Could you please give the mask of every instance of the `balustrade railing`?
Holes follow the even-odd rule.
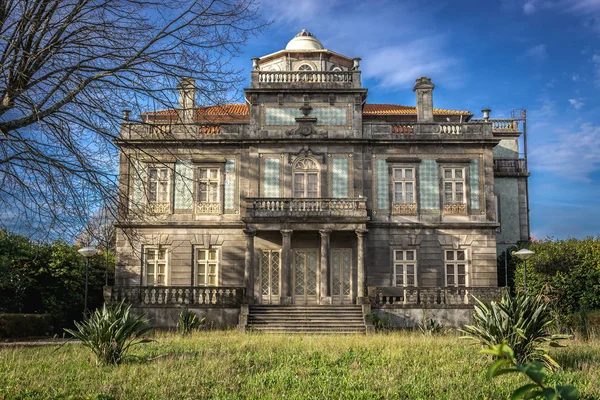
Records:
[[[505,289],[498,287],[377,287],[374,301],[376,306],[383,307],[404,307],[423,308],[432,307],[445,308],[472,306],[476,301],[472,298],[475,297],[484,302],[488,302],[498,297]]]
[[[462,132],[463,128],[463,124],[461,123],[443,123],[438,125],[440,134],[455,135],[460,135]]]
[[[401,135],[409,135],[414,133],[414,126],[411,124],[396,124],[392,125],[392,134]]]
[[[519,124],[522,120],[514,119],[487,119],[489,120],[481,119],[470,119],[469,123],[492,123],[492,131],[509,132],[520,132]]]
[[[494,159],[494,172],[498,174],[512,174],[527,173],[527,166],[526,159],[522,158],[508,159]]]
[[[353,71],[269,71],[258,71],[258,83],[281,83],[285,84],[292,83],[349,83],[353,82]]]
[[[238,307],[242,304],[245,292],[245,288],[237,287],[204,287],[196,286],[192,287],[174,286],[116,286],[112,287],[105,287],[105,301],[116,302],[124,299],[134,305],[153,306],[190,306],[215,307]]]
[[[366,215],[366,199],[342,198],[247,198],[247,215],[254,217],[285,216],[286,215],[306,215],[333,216],[357,216]]]

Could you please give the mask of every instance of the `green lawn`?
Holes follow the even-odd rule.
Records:
[[[314,399],[337,398],[366,399],[506,399],[514,388],[527,381],[518,376],[507,375],[489,382],[484,375],[491,359],[477,353],[478,348],[458,338],[455,334],[427,337],[414,333],[378,334],[370,336],[302,336],[240,335],[234,332],[204,332],[185,339],[173,334],[158,334],[155,342],[138,346],[125,363],[118,366],[99,367],[95,365],[88,350],[77,344],[53,347],[0,350],[0,399],[74,398],[99,399],[124,398],[165,399],[188,398],[231,398]],[[582,399],[600,399],[600,341],[589,343],[571,341],[566,349],[552,349],[551,353],[564,369],[549,376],[552,383],[577,385]]]

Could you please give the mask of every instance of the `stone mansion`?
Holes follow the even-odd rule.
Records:
[[[529,238],[526,158],[520,158],[519,141],[525,122],[524,110],[510,119],[491,119],[487,109],[479,120],[471,112],[434,108],[432,79],[420,76],[415,83],[416,106],[368,103],[367,90],[361,84],[360,58],[350,58],[324,48],[315,35],[303,30],[282,50],[253,60],[250,87],[244,90],[244,103],[203,106],[195,105],[195,82],[187,77],[180,80],[178,109],[143,113],[136,122],[126,112],[118,142],[121,149],[120,174],[121,229],[117,237],[116,285],[105,289],[106,299],[128,298],[163,325],[184,307],[194,309],[223,325],[252,325],[253,311],[320,306],[328,310],[370,309],[387,310],[399,318],[416,318],[413,309],[462,310],[472,303],[469,294],[485,298],[498,292],[497,255],[509,246]]]

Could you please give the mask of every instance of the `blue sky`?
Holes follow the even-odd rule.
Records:
[[[385,1],[298,0],[286,2],[279,0],[261,0],[261,11],[273,24],[260,35],[251,40],[238,61],[249,74],[251,57],[262,56],[284,48],[288,41],[303,28],[315,34],[326,48],[348,56],[362,58],[363,86],[369,88],[368,102],[414,105],[413,80],[422,75],[431,77],[435,84],[434,105],[441,108],[468,109],[480,118],[482,108],[490,107],[494,118],[509,117],[512,109],[526,109],[528,114],[528,130],[532,235],[537,238],[552,236],[557,238],[595,236],[600,234],[600,104],[597,99],[600,94],[600,0],[587,0],[419,1]]]

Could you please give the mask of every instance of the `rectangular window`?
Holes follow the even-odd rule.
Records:
[[[466,214],[465,179],[464,168],[452,168],[444,167],[443,172],[444,207],[445,214]]]
[[[416,250],[394,250],[394,286],[417,286],[417,278],[416,274],[417,264],[417,255]]]
[[[393,209],[393,214],[416,214],[415,183],[415,168],[393,168],[392,171]]]
[[[196,211],[196,213],[203,214],[218,214],[221,212],[220,191],[220,169],[216,167],[201,167],[197,169]]]
[[[157,167],[150,167],[148,170],[148,194],[147,196],[149,204],[165,203],[169,203],[170,193],[170,177],[169,168]]]
[[[445,266],[446,286],[465,287],[467,286],[467,257],[466,250],[445,250]]]
[[[145,277],[147,286],[163,286],[167,284],[167,269],[168,265],[167,256],[167,249],[163,248],[147,248],[145,251],[145,266],[146,272]]]
[[[295,172],[294,175],[294,197],[299,198],[318,198],[318,174],[315,172]]]
[[[218,250],[214,249],[197,249],[197,272],[196,285],[201,286],[218,286]]]

